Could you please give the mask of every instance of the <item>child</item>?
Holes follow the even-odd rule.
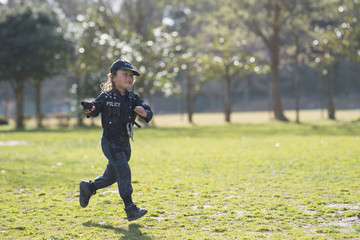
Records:
[[[131,150],[129,139],[134,134],[132,130],[137,114],[148,123],[152,119],[153,114],[151,108],[141,99],[139,95],[129,90],[134,85],[134,75],[141,76],[128,61],[118,60],[111,65],[107,81],[101,85],[102,92],[94,102],[82,102],[86,115],[96,117],[101,113],[101,121],[103,129],[101,140],[102,151],[108,160],[108,163],[104,173],[93,181],[82,181],[80,184],[80,195],[79,199],[81,207],[85,208],[88,205],[90,197],[96,193],[96,190],[104,188],[117,182],[120,196],[124,203],[128,221],[133,221],[143,216],[147,213],[147,209],[140,209],[133,203],[132,198],[133,189],[131,183],[131,171],[128,162],[130,160]]]

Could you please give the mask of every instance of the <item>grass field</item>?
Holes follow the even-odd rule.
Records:
[[[1,213],[0,230],[0,239],[296,239],[360,239],[360,221],[357,216],[360,212],[359,168],[360,160],[360,122],[339,122],[318,121],[300,124],[271,122],[251,124],[231,124],[169,127],[136,129],[135,141],[132,145],[133,153],[130,161],[134,191],[133,200],[140,206],[148,209],[149,213],[139,220],[128,223],[115,185],[101,190],[91,199],[88,208],[82,209],[78,202],[78,185],[81,180],[93,179],[102,173],[107,162],[102,154],[99,143],[102,128],[87,128],[17,131],[6,129],[0,130],[0,209]]]
[[[225,118],[223,113],[195,113],[193,116],[193,124],[189,123],[186,114],[156,114],[150,124],[159,128],[167,127],[165,128],[177,127],[210,126],[216,126],[229,125],[224,120]],[[272,112],[258,111],[256,112],[235,112],[231,114],[231,124],[256,124],[273,122],[274,120]],[[327,120],[327,114],[326,110],[300,110],[300,121],[305,123],[318,124],[331,124],[335,121]],[[356,119],[360,119],[360,110],[336,110],[336,118],[338,123],[344,123],[352,121]],[[44,118],[43,125],[48,128],[55,128],[60,125],[66,125],[66,121],[52,118]],[[296,112],[293,110],[288,110],[284,112],[286,116],[291,122],[295,122],[296,118]],[[94,118],[88,119],[84,118],[84,123],[87,125],[91,125],[92,120],[95,125],[100,126],[100,118]],[[25,121],[25,125],[28,129],[32,129],[36,127],[36,123],[35,118]],[[75,118],[71,118],[68,123],[69,127],[75,127],[77,123]],[[10,121],[10,125],[7,127],[2,127],[2,129],[12,129],[16,126],[14,121]]]

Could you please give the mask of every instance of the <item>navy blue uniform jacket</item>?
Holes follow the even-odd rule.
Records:
[[[127,126],[128,123],[134,123],[136,118],[138,114],[134,110],[136,106],[142,106],[145,110],[148,116],[145,118],[139,115],[145,122],[149,122],[152,119],[153,113],[150,107],[142,100],[140,96],[132,91],[126,91],[125,95],[121,95],[119,90],[115,89],[109,91],[105,91],[101,93],[93,103],[95,106],[95,110],[91,114],[91,116],[96,117],[101,113],[101,121],[103,129],[103,133],[102,137],[107,139],[116,141],[120,138],[129,137]]]

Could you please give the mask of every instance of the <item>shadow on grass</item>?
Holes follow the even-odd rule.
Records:
[[[152,238],[145,235],[141,232],[139,228],[141,227],[141,225],[132,223],[132,224],[129,225],[129,230],[128,230],[121,228],[115,227],[109,224],[102,224],[91,221],[86,221],[88,222],[83,223],[83,226],[88,227],[96,227],[104,229],[107,229],[115,231],[115,233],[125,235],[120,238],[121,239],[134,239],[147,240],[151,240]]]

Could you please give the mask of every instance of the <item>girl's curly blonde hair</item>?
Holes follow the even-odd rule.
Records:
[[[107,75],[108,79],[100,85],[101,90],[104,91],[110,91],[114,88],[114,84],[112,80],[116,75],[116,72],[112,74],[110,73]]]

